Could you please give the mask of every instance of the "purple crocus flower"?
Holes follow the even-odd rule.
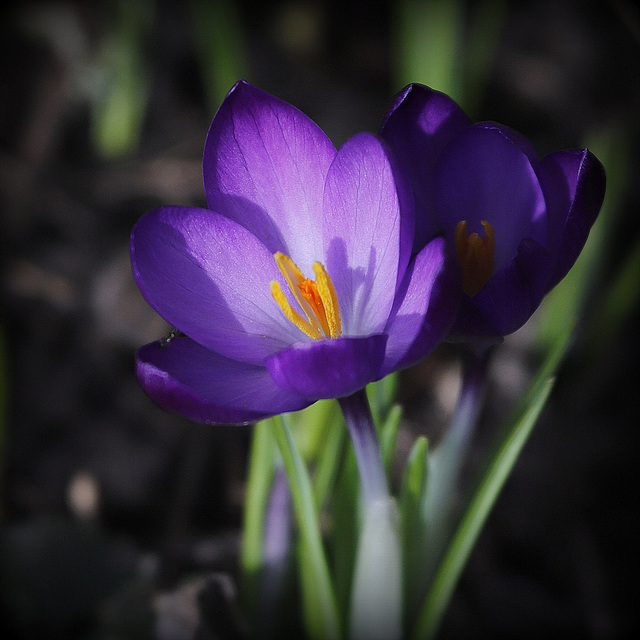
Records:
[[[302,408],[321,398],[345,398],[394,370],[423,358],[449,330],[459,300],[457,271],[450,267],[444,240],[436,238],[414,255],[414,216],[412,191],[387,146],[376,135],[361,133],[349,139],[338,152],[317,125],[292,106],[242,81],[232,88],[212,122],[204,149],[203,174],[208,208],[163,207],[141,217],[131,235],[131,260],[136,283],[148,303],[183,336],[146,345],[137,352],[137,373],[142,386],[158,405],[198,421],[217,423],[249,423],[265,417]]]
[[[558,151],[539,160],[530,141],[508,127],[492,122],[472,123],[459,106],[448,96],[421,85],[411,84],[397,95],[384,120],[380,133],[396,153],[413,186],[416,203],[416,230],[414,250],[418,250],[434,237],[442,234],[456,254],[464,285],[464,293],[458,315],[452,330],[452,339],[497,340],[521,327],[538,307],[543,298],[567,273],[580,253],[602,204],[605,188],[605,172],[597,158],[587,150]]]

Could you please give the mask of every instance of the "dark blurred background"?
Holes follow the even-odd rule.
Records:
[[[498,350],[470,468],[481,461],[499,424],[516,403],[563,317],[577,308],[583,318],[553,394],[470,559],[443,624],[441,638],[625,638],[640,630],[638,574],[638,364],[639,214],[640,13],[631,1],[572,1],[417,2],[408,0],[183,2],[135,1],[10,3],[0,10],[0,234],[1,258],[0,365],[0,623],[5,638],[142,639],[178,640],[192,638],[198,621],[196,599],[204,575],[235,576],[250,428],[205,427],[162,412],[141,392],[133,372],[134,349],[169,332],[140,296],[129,272],[128,237],[134,222],[146,211],[162,204],[204,204],[200,160],[208,125],[226,91],[239,76],[297,106],[315,120],[338,146],[357,130],[377,131],[391,97],[408,81],[420,81],[451,93],[475,120],[490,119],[508,124],[533,140],[541,156],[559,148],[590,146],[606,166],[609,190],[597,232],[579,275]],[[452,407],[459,378],[458,353],[446,345],[400,378],[399,397],[407,406],[399,441],[399,459],[419,432],[436,438]]]

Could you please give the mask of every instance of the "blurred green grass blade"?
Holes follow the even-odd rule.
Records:
[[[315,499],[318,510],[321,510],[332,494],[335,486],[344,454],[346,437],[346,428],[342,420],[335,419],[330,425],[325,434],[324,448],[317,457],[313,481]]]
[[[288,414],[288,423],[293,433],[296,444],[303,457],[308,463],[316,460],[323,455],[328,432],[336,421],[342,422],[339,406],[335,400],[320,400],[305,409]]]
[[[337,603],[344,623],[349,619],[349,608],[360,521],[359,502],[359,479],[355,457],[352,446],[347,446],[345,452],[332,505],[331,516],[332,522],[330,548]]]
[[[426,436],[418,436],[409,454],[401,486],[399,506],[402,528],[402,537],[401,544],[403,556],[404,602],[404,621],[412,619],[418,606],[426,585],[424,559],[426,558],[427,530],[426,513],[424,507],[427,493],[428,471],[427,461],[428,443]]]
[[[635,150],[632,145],[633,138],[627,131],[633,126],[622,120],[604,127],[599,133],[593,133],[587,137],[587,146],[601,160],[607,173],[607,189],[603,206],[598,222],[603,228],[600,232],[598,263],[593,266],[593,278],[601,273],[606,252],[605,248],[610,246],[618,218],[624,213],[624,201],[634,177],[630,170],[632,154]],[[611,338],[628,317],[637,304],[640,296],[640,283],[637,275],[640,271],[640,238],[636,238],[634,243],[607,283],[599,282],[603,289],[603,293],[597,305],[593,305],[587,318],[587,334],[585,338],[585,350],[592,350],[593,357],[597,357],[595,352],[604,348]]]
[[[497,441],[484,473],[480,478],[474,493],[436,573],[429,592],[421,607],[412,636],[412,640],[426,640],[434,637],[458,580],[480,532],[497,498],[532,430],[550,394],[554,381],[554,375],[571,344],[574,326],[569,325],[550,350],[524,395],[512,418]]]
[[[480,532],[503,486],[515,464],[544,406],[553,386],[553,378],[548,378],[545,383],[537,387],[537,392],[523,411],[510,425],[491,459],[490,463],[453,538],[422,607],[412,636],[413,640],[426,640],[434,637],[458,580]]]
[[[640,298],[640,280],[638,276],[640,272],[640,237],[639,237],[616,274],[610,281],[588,327],[584,341],[586,349],[595,360],[603,349],[607,346],[636,307]]]
[[[108,158],[119,157],[133,150],[138,143],[147,105],[149,89],[145,71],[146,67],[143,52],[143,41],[153,13],[153,3],[146,1],[129,2],[121,0],[116,3],[117,21],[114,29],[106,38],[103,49],[103,67],[105,79],[104,91],[94,100],[92,118],[92,134],[94,145],[100,154]]]
[[[398,378],[397,372],[394,372],[379,380],[368,385],[366,389],[371,412],[378,431],[380,431],[380,427],[394,403],[397,386]]]
[[[393,462],[398,431],[403,411],[401,405],[393,405],[389,411],[385,420],[380,429],[380,449],[389,484],[391,483]]]
[[[240,554],[240,563],[243,574],[243,600],[250,616],[254,613],[250,610],[257,605],[257,583],[263,563],[264,539],[264,519],[274,473],[277,451],[272,433],[272,427],[270,423],[273,419],[258,422],[254,427],[251,449],[249,460],[244,509],[243,531]]]
[[[191,0],[192,18],[198,49],[204,87],[211,112],[215,112],[232,86],[241,78],[247,79],[248,71],[246,57],[246,46],[240,18],[238,14],[238,4],[230,0]]]
[[[288,480],[300,535],[299,556],[304,618],[308,636],[315,640],[328,640],[340,637],[340,626],[334,591],[332,586],[320,530],[311,480],[303,459],[297,448],[285,416],[277,416],[271,423],[272,432],[278,445]]]
[[[445,93],[460,103],[463,96],[461,56],[463,25],[463,7],[460,0],[402,0],[396,5],[395,35],[397,90],[410,82],[420,82]]]

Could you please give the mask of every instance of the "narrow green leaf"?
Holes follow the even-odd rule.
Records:
[[[342,620],[346,623],[349,618],[349,608],[354,567],[360,521],[359,486],[359,477],[353,447],[345,447],[345,452],[332,504],[331,517],[331,538],[330,536],[332,565],[337,600]]]
[[[384,418],[391,409],[394,402],[397,386],[398,376],[397,371],[388,375],[380,380],[370,384],[366,388],[369,404],[374,422],[377,426],[381,425]]]
[[[394,30],[396,59],[395,64],[398,88],[412,82],[420,82],[447,94],[461,104],[463,86],[461,74],[461,57],[463,30],[463,13],[461,0],[402,0],[397,6],[398,13]]]
[[[393,460],[398,431],[403,411],[401,405],[393,405],[389,411],[385,421],[380,430],[380,445],[381,453],[387,476],[389,483],[391,482]]]
[[[102,55],[102,64],[104,75],[104,89],[93,103],[92,137],[97,150],[105,157],[117,157],[127,153],[134,149],[138,142],[147,105],[149,88],[144,74],[145,68],[143,50],[143,43],[145,32],[151,21],[153,13],[153,6],[149,1],[129,2],[120,0],[116,3],[117,23],[104,41]]]
[[[311,480],[303,459],[295,444],[286,416],[278,416],[271,421],[272,432],[278,445],[288,479],[300,534],[300,574],[302,586],[303,610],[305,623],[309,637],[318,640],[329,640],[339,638],[341,634],[335,595],[331,582],[320,530]]]
[[[296,444],[303,457],[308,463],[318,459],[324,454],[328,433],[335,423],[342,421],[338,403],[334,400],[320,400],[305,409],[288,414],[288,424],[293,433]]]
[[[604,294],[602,301],[594,312],[594,316],[588,326],[585,343],[592,356],[602,352],[638,304],[640,297],[640,284],[638,280],[638,273],[640,273],[640,238],[639,236],[622,264],[612,278]]]
[[[344,454],[346,437],[346,428],[342,420],[334,420],[329,426],[325,438],[324,446],[316,459],[316,464],[313,481],[317,510],[321,510],[331,494],[337,479]]]
[[[277,451],[272,433],[269,419],[256,424],[254,428],[248,470],[244,508],[243,534],[240,555],[240,563],[243,575],[243,600],[248,615],[252,617],[257,597],[257,583],[263,562],[264,516],[269,498]]]
[[[427,462],[428,442],[426,436],[418,436],[408,457],[400,493],[400,511],[402,530],[403,572],[404,584],[404,619],[408,620],[413,618],[426,587],[426,574],[425,569],[426,547],[428,543],[426,515],[424,504],[427,494],[428,470]]]
[[[433,638],[448,604],[456,584],[478,536],[496,500],[540,414],[552,389],[554,378],[547,378],[543,381],[536,379],[532,385],[532,391],[521,409],[505,431],[488,466],[449,546],[422,607],[412,636],[413,640],[423,640]]]

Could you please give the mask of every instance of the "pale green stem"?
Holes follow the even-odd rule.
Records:
[[[389,498],[389,492],[382,458],[374,424],[365,389],[363,389],[347,397],[338,399],[353,446],[360,478],[363,497],[367,504],[382,500],[383,501]]]
[[[375,427],[365,389],[339,401],[354,449],[359,474],[363,500],[362,527],[360,531],[355,566],[350,611],[350,639],[355,640],[399,640],[402,632],[402,560],[400,547],[398,513],[395,500],[390,497],[385,470]]]

